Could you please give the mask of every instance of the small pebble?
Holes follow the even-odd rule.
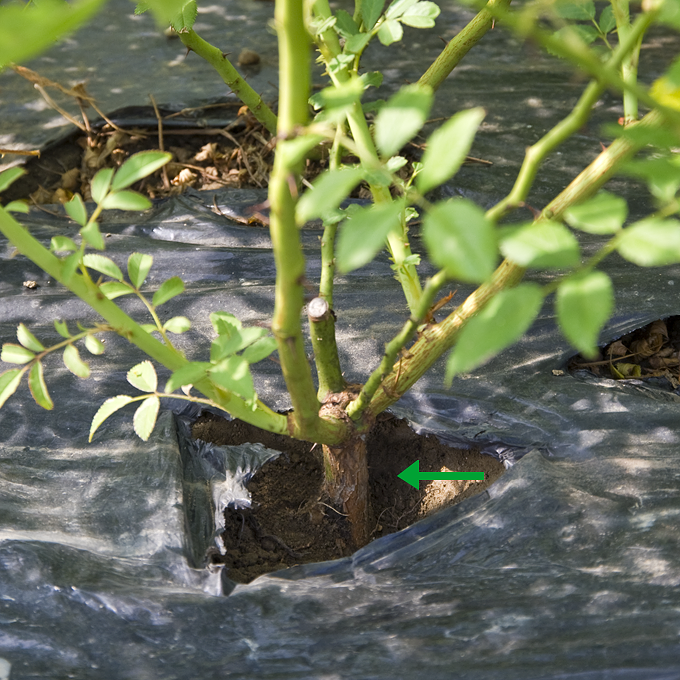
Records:
[[[238,59],[238,64],[241,66],[250,66],[255,65],[260,63],[260,55],[256,52],[247,48],[243,48],[240,53]]]

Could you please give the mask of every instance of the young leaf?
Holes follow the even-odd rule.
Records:
[[[435,24],[435,19],[440,13],[440,8],[433,2],[427,0],[423,0],[410,7],[401,17],[401,22],[409,26],[417,28],[432,28]]]
[[[401,156],[394,156],[388,160],[385,165],[386,169],[391,173],[395,173],[407,164],[407,159]]]
[[[566,0],[568,1],[558,3],[556,7],[557,13],[561,18],[577,20],[589,20],[595,18],[595,6],[593,0]]]
[[[277,152],[289,167],[297,164],[303,161],[307,156],[311,150],[324,140],[324,137],[317,135],[306,135],[289,140],[281,141],[277,144]],[[310,97],[309,103],[312,104],[312,98]],[[323,104],[319,103],[319,108]]]
[[[153,307],[158,307],[184,291],[184,283],[179,277],[175,276],[165,281],[154,294],[152,300]]]
[[[396,20],[388,19],[380,27],[378,31],[378,38],[383,45],[388,46],[403,39],[403,28],[400,22]]]
[[[70,252],[77,251],[78,247],[74,241],[68,237],[64,236],[55,236],[51,238],[50,247],[51,252]]]
[[[104,240],[99,229],[99,224],[95,221],[88,224],[79,231],[81,235],[88,245],[98,250],[104,250],[105,247]]]
[[[224,311],[217,312],[211,312],[210,317],[211,323],[215,332],[219,335],[231,336],[233,333],[238,332],[242,329],[242,324],[240,320],[232,314]]]
[[[327,109],[338,108],[344,108],[352,105],[360,100],[365,88],[363,83],[360,78],[355,77],[338,86],[333,86],[325,88],[312,97],[311,100],[318,109],[322,107]]]
[[[237,394],[247,400],[255,397],[255,392],[251,373],[248,362],[242,357],[238,355],[233,355],[228,357],[221,362],[210,371],[210,378],[217,385]]]
[[[17,337],[21,345],[22,345],[26,348],[35,352],[40,352],[45,350],[45,348],[41,342],[28,330],[24,323],[20,323],[17,329]]]
[[[648,218],[630,226],[622,232],[621,238],[616,249],[622,257],[640,266],[660,266],[680,262],[680,222],[669,219]]]
[[[565,220],[570,226],[592,234],[610,234],[615,233],[621,229],[627,217],[628,207],[625,200],[605,191],[603,191],[585,202],[567,209],[565,213]]]
[[[146,392],[155,392],[157,388],[157,375],[153,364],[148,360],[141,362],[129,370],[126,377],[129,383],[141,391]]]
[[[559,325],[565,337],[584,357],[593,358],[597,355],[597,343],[600,331],[611,315],[614,304],[613,285],[610,278],[603,272],[593,271],[565,279],[557,288],[556,305]]]
[[[15,393],[20,383],[23,373],[22,369],[11,369],[0,374],[0,409],[10,396]]]
[[[375,25],[382,12],[385,0],[363,0],[361,7],[364,28],[368,33]]]
[[[124,295],[134,294],[134,291],[130,285],[125,282],[111,281],[100,283],[99,287],[101,291],[107,299],[112,300]]]
[[[213,364],[206,362],[192,362],[173,372],[166,383],[164,392],[171,393],[183,386],[196,384],[205,378],[209,369],[213,368]]]
[[[140,289],[146,279],[147,276],[153,263],[153,256],[136,252],[129,255],[127,267],[128,276],[135,288]]]
[[[114,170],[110,168],[103,168],[96,173],[91,182],[91,194],[94,201],[99,204],[103,201],[109,190],[114,173]]]
[[[0,355],[0,360],[6,363],[19,364],[25,364],[31,361],[35,358],[35,353],[24,347],[11,343],[4,343]]]
[[[348,38],[359,33],[359,28],[354,21],[351,15],[346,11],[341,9],[336,12],[336,22],[334,26],[335,31],[342,37]]]
[[[527,283],[500,292],[487,303],[480,312],[465,325],[449,358],[446,371],[446,380],[449,385],[456,374],[469,371],[480,365],[519,339],[528,329],[539,313],[543,300],[543,293],[541,287],[532,283]]]
[[[99,427],[111,414],[133,401],[133,398],[127,395],[117,395],[117,396],[107,399],[99,408],[92,421],[88,441],[91,442],[94,434]]]
[[[395,0],[389,5],[385,15],[386,19],[397,19],[403,15],[406,11],[418,2],[418,0]]]
[[[477,131],[485,115],[484,108],[473,108],[456,114],[430,136],[422,161],[422,168],[416,179],[416,185],[420,192],[424,194],[452,177],[458,170],[465,160]]]
[[[385,240],[390,232],[399,227],[402,213],[405,205],[404,200],[395,200],[388,203],[379,204],[357,210],[349,217],[343,223],[338,240],[336,257],[338,269],[343,274],[365,265],[372,260],[375,256],[384,246]]]
[[[488,279],[495,269],[498,255],[495,231],[492,223],[487,220],[483,210],[470,201],[462,199],[438,203],[425,215],[423,227],[423,238],[434,263],[445,270],[453,277],[461,281],[480,283]]]
[[[345,49],[349,54],[344,56],[352,56],[353,54],[357,54],[363,50],[371,39],[371,33],[360,33],[349,38],[346,42]]]
[[[600,29],[605,35],[607,34],[616,28],[616,22],[611,5],[607,5],[601,12],[598,24]]]
[[[256,363],[264,359],[277,349],[277,343],[275,338],[268,336],[258,340],[244,350],[242,354],[243,358],[250,364]]]
[[[109,193],[102,202],[103,209],[115,209],[129,211],[141,211],[146,210],[152,206],[151,200],[136,192],[123,190]]]
[[[21,167],[12,167],[0,173],[0,192],[4,191],[15,181],[25,174],[26,174],[26,170]]]
[[[31,393],[36,403],[45,410],[52,410],[54,406],[53,402],[49,394],[44,378],[43,367],[41,362],[37,361],[31,368],[29,372],[28,383]]]
[[[268,332],[265,329],[256,327],[248,327],[240,330],[234,330],[229,335],[223,334],[219,336],[211,345],[210,359],[212,363],[217,363],[228,356],[241,350],[256,341]]]
[[[82,226],[86,225],[88,220],[87,211],[81,196],[77,193],[73,195],[72,199],[65,204],[65,209],[69,216],[76,222]]]
[[[66,322],[54,319],[54,324],[55,330],[63,337],[68,339],[68,338],[72,337],[68,329]]]
[[[503,255],[515,263],[524,267],[560,269],[575,266],[580,262],[580,250],[578,242],[571,232],[564,225],[554,222],[543,221],[529,223],[518,228],[508,228],[509,234],[501,238],[500,249]]]
[[[191,324],[190,320],[186,317],[182,316],[178,316],[170,319],[164,324],[163,329],[172,333],[177,334],[181,334],[187,331],[191,328]]]
[[[388,157],[394,155],[420,130],[427,119],[433,100],[433,93],[430,87],[415,85],[404,86],[382,107],[376,118],[375,125],[375,132],[376,144],[382,155]]]
[[[88,253],[83,256],[83,264],[87,267],[106,275],[118,281],[122,282],[123,276],[119,267],[109,258],[103,255]]]
[[[139,180],[153,173],[171,160],[173,154],[157,151],[145,151],[133,155],[126,160],[117,171],[111,185],[111,190],[115,192],[119,191],[128,187]]]
[[[196,0],[186,0],[182,3],[182,7],[178,13],[174,15],[171,21],[172,27],[179,33],[184,33],[189,31],[193,26],[197,16],[197,5]]]
[[[27,214],[29,213],[29,206],[25,200],[16,200],[11,202],[4,206],[4,210],[8,212],[17,212]]]
[[[80,355],[77,349],[74,345],[68,345],[64,348],[63,359],[65,365],[72,373],[81,378],[88,378],[90,374],[89,366],[80,357]]]
[[[92,335],[88,335],[85,339],[85,345],[87,349],[91,354],[96,355],[100,355],[104,353],[105,347],[102,341]]]
[[[133,425],[135,432],[143,441],[147,441],[151,434],[155,426],[160,406],[160,399],[156,396],[150,396],[143,400],[141,404],[137,409],[133,417]]]
[[[299,200],[296,206],[296,221],[301,226],[311,219],[324,216],[336,210],[341,203],[364,178],[365,172],[361,167],[348,167],[328,171],[320,175],[314,182],[311,189],[307,190]]]

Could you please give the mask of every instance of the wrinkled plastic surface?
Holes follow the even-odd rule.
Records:
[[[151,440],[144,445],[133,435],[129,408],[110,418],[87,445],[90,420],[101,402],[114,394],[136,392],[125,380],[126,370],[144,357],[118,338],[108,338],[106,355],[91,359],[92,379],[80,382],[55,359],[46,362],[47,381],[57,406],[51,413],[37,408],[24,385],[0,412],[0,673],[12,678],[263,678],[278,679],[469,678],[671,679],[680,677],[678,517],[678,397],[642,383],[554,375],[573,353],[557,332],[549,303],[525,339],[480,369],[443,389],[443,361],[392,409],[418,427],[451,441],[471,441],[514,465],[487,492],[374,543],[343,560],[292,568],[239,587],[203,566],[206,549],[216,544],[212,508],[220,503],[249,501],[239,484],[270,451],[246,446],[229,453],[186,440],[188,412],[164,413]],[[266,230],[239,226],[211,212],[212,194],[187,193],[142,215],[106,215],[107,253],[122,265],[132,250],[154,254],[149,288],[176,273],[186,281],[188,291],[161,308],[164,315],[187,314],[195,327],[177,343],[191,358],[204,359],[212,336],[208,313],[223,308],[249,323],[270,318],[273,293],[273,260]],[[497,29],[443,89],[438,107],[457,95],[461,106],[488,105],[488,126],[476,142],[475,155],[494,160],[494,168],[466,167],[443,193],[472,196],[486,205],[506,192],[525,146],[559,117],[579,84],[564,86],[567,70],[556,62],[532,58]],[[149,90],[165,105],[179,92],[209,98],[223,93],[209,69],[158,34],[149,16],[131,20],[128,2],[111,2],[92,35],[81,32],[32,65],[59,80],[66,56],[74,57],[74,80],[92,66],[91,91],[107,110],[144,102]],[[336,307],[342,360],[350,379],[364,379],[407,313],[385,255],[337,283]],[[93,320],[87,309],[0,240],[0,340],[12,341],[22,320],[45,342],[58,341],[51,320]],[[602,338],[608,340],[659,317],[678,313],[679,266],[642,271],[612,257],[604,267],[615,281],[618,307]],[[216,41],[222,28],[209,25],[210,15],[231,17],[229,25],[266,58],[258,86],[272,79],[275,47],[263,28],[272,6],[235,1],[204,8],[207,37]],[[55,131],[56,114],[35,111],[33,90],[6,92],[13,74],[3,74],[3,142],[41,144]],[[532,199],[539,206],[600,147],[595,122],[542,171]],[[289,406],[274,362],[263,362],[257,366],[257,391],[277,409]],[[70,229],[68,220],[33,211],[23,221],[42,242]],[[423,68],[401,44],[385,77],[415,80]],[[262,192],[217,192],[218,206],[237,212],[262,200]],[[302,231],[310,281],[318,279],[318,230]],[[115,60],[93,63],[88,56],[105,34],[121,45]],[[448,38],[469,14],[445,8],[440,25]],[[646,205],[645,193],[619,182],[638,212]],[[390,52],[371,46],[367,66],[383,67]],[[419,43],[414,49],[427,65],[437,48]],[[619,115],[606,97],[595,121]],[[143,40],[157,69],[139,61]],[[28,279],[39,282],[37,291],[21,286]],[[586,251],[598,241],[586,236]]]

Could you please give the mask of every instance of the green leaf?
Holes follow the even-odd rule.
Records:
[[[380,41],[383,45],[388,46],[403,39],[403,28],[400,22],[396,20],[386,20],[380,27],[377,34]]]
[[[179,277],[175,276],[165,281],[154,294],[152,300],[153,307],[158,307],[184,291],[184,282]]]
[[[335,31],[341,36],[347,39],[348,38],[359,33],[359,28],[354,21],[351,15],[346,11],[341,9],[336,12],[336,22],[334,26]]]
[[[17,212],[27,214],[29,213],[29,206],[26,201],[22,200],[16,200],[11,202],[4,206],[4,210],[8,212]]]
[[[130,285],[125,282],[111,281],[100,283],[99,287],[101,291],[107,299],[112,300],[125,295],[133,294],[135,292]]]
[[[54,406],[53,402],[49,394],[44,378],[44,373],[42,363],[38,360],[31,368],[29,372],[28,383],[31,393],[36,403],[45,410],[52,410]]]
[[[119,267],[109,258],[103,255],[88,253],[83,256],[83,262],[85,266],[108,276],[119,281],[123,281],[123,275]]]
[[[146,210],[152,206],[151,200],[142,195],[133,191],[118,191],[109,193],[101,204],[104,209],[115,209],[129,211],[141,211]]]
[[[181,316],[177,316],[170,319],[164,324],[163,329],[172,333],[177,334],[181,334],[187,331],[191,328],[191,321],[187,317]]]
[[[565,220],[570,226],[592,234],[613,234],[621,229],[627,217],[628,207],[624,199],[605,191],[602,191],[595,196],[585,202],[567,209],[565,213]]]
[[[371,87],[380,87],[383,81],[383,75],[379,72],[374,71],[370,72],[367,72],[361,75],[359,78],[365,90]]]
[[[344,56],[349,56],[360,53],[370,41],[372,37],[370,33],[360,33],[347,39],[345,46],[345,51],[351,54]]]
[[[0,192],[4,191],[14,182],[22,176],[26,174],[26,170],[21,167],[12,167],[0,173]],[[2,10],[0,10],[0,18],[2,15]]]
[[[600,331],[611,315],[614,307],[614,289],[610,278],[602,272],[593,271],[570,277],[561,282],[557,290],[556,307],[559,325],[566,338],[586,358],[595,358],[597,354],[597,343]]]
[[[239,330],[235,330],[228,335],[224,334],[218,336],[211,345],[210,359],[212,363],[216,363],[253,343],[267,333],[266,329],[254,327],[249,327]]]
[[[68,284],[79,265],[81,257],[80,250],[70,255],[63,260],[61,269],[62,273],[63,283]]]
[[[103,4],[103,0],[80,0],[70,3],[59,0],[43,0],[29,4],[19,3],[5,3],[0,6],[0,67],[10,62],[24,63],[53,45],[56,40],[76,29],[94,15]]]
[[[680,166],[667,157],[661,157],[629,162],[624,169],[626,173],[643,178],[652,194],[663,202],[669,202],[673,200],[680,186]]]
[[[77,251],[78,247],[74,241],[68,237],[64,236],[55,236],[51,238],[50,249],[53,252],[70,252]]]
[[[153,364],[148,360],[141,362],[129,370],[126,377],[129,383],[141,391],[146,392],[155,392],[157,388],[157,375]]]
[[[314,182],[311,189],[306,190],[296,205],[296,222],[301,226],[311,219],[324,216],[336,210],[342,202],[365,177],[365,171],[359,167],[347,167],[323,172]]]
[[[145,255],[142,253],[132,253],[128,259],[128,276],[134,287],[138,289],[141,288],[148,275],[153,263],[153,257],[150,255]]]
[[[599,22],[599,27],[603,34],[607,34],[616,28],[616,22],[611,5],[607,5],[602,11],[600,15]]]
[[[105,246],[103,237],[102,236],[97,221],[92,221],[80,230],[81,235],[88,245],[98,250],[104,250]]]
[[[444,269],[453,277],[462,281],[480,283],[488,279],[494,271],[498,257],[496,237],[494,226],[485,216],[484,211],[469,200],[463,198],[436,204],[425,216],[423,226],[423,237],[432,261],[438,266]]]
[[[112,414],[121,408],[133,401],[133,398],[127,395],[117,395],[117,396],[107,399],[99,408],[92,421],[88,441],[91,442],[94,434],[101,424]]]
[[[128,187],[139,180],[151,174],[162,167],[172,159],[172,154],[158,151],[143,151],[135,154],[129,157],[121,166],[116,173],[111,186],[111,190],[115,192]]]
[[[560,43],[568,45],[574,49],[581,50],[600,36],[597,30],[594,26],[587,26],[574,24],[563,27],[556,32],[554,36]],[[547,51],[559,57],[565,57],[561,50],[548,46]]]
[[[66,322],[54,319],[54,324],[55,330],[63,337],[68,339],[68,338],[72,337],[68,329]]]
[[[485,110],[479,107],[459,112],[452,117],[429,137],[426,149],[422,161],[422,168],[418,174],[416,181],[416,185],[420,192],[424,194],[451,178],[459,169],[466,158],[478,129],[485,115]]]
[[[640,266],[661,266],[680,262],[680,221],[667,219],[648,218],[632,225],[623,231],[617,247],[618,253],[626,259]]]
[[[401,156],[393,156],[386,162],[385,166],[387,170],[391,173],[395,173],[404,166],[408,163],[407,159]]]
[[[85,344],[86,348],[91,354],[96,355],[100,355],[104,353],[105,347],[102,341],[92,335],[85,336]]]
[[[331,16],[324,20],[318,19],[311,21],[309,27],[313,36],[317,36],[321,35],[334,26],[337,20],[335,16]]]
[[[375,25],[382,12],[385,0],[363,0],[361,7],[361,9],[364,27],[367,32],[371,30]]]
[[[595,6],[593,0],[583,0],[579,1],[571,0],[557,3],[556,7],[557,15],[565,19],[582,20],[588,21],[595,18]]]
[[[82,226],[86,225],[88,220],[87,211],[85,205],[81,196],[77,193],[73,195],[72,199],[65,204],[65,209],[69,216],[76,222]]]
[[[250,364],[256,363],[264,359],[277,349],[277,344],[276,339],[270,336],[266,336],[258,340],[244,350],[242,354],[243,358]]]
[[[415,28],[432,28],[435,24],[435,19],[440,13],[440,8],[433,2],[424,0],[412,6],[402,15],[401,20],[402,23]]]
[[[505,236],[501,237],[500,248],[502,254],[513,262],[524,267],[559,269],[576,266],[580,261],[580,250],[578,242],[572,233],[563,225],[555,222],[545,221],[526,223],[526,225],[515,228],[507,228]]]
[[[28,329],[24,323],[20,323],[17,329],[17,337],[20,343],[26,348],[35,352],[40,352],[45,350],[44,346]]]
[[[216,385],[236,394],[247,400],[255,398],[255,393],[253,381],[248,362],[241,356],[237,355],[233,355],[228,357],[221,362],[210,371],[210,378]]]
[[[400,226],[402,212],[405,206],[404,199],[358,209],[344,221],[338,239],[336,255],[338,270],[343,274],[365,265],[372,260],[375,256],[384,246],[388,234]]]
[[[463,327],[453,351],[448,360],[446,372],[446,381],[449,385],[454,376],[460,373],[469,371],[479,366],[519,339],[529,328],[540,311],[543,300],[543,293],[541,287],[532,283],[525,283],[511,289],[503,290],[491,299],[478,314]]]
[[[242,324],[240,320],[232,314],[224,311],[218,311],[210,314],[211,323],[215,332],[219,335],[224,335],[229,336],[240,331],[242,327]]]
[[[64,350],[63,357],[64,364],[72,373],[81,378],[88,378],[90,374],[89,366],[81,359],[77,348],[73,345],[67,345]]]
[[[109,190],[114,173],[114,170],[110,168],[103,168],[96,173],[91,182],[91,195],[94,201],[99,205],[103,201]]]
[[[322,135],[305,135],[291,140],[280,141],[277,145],[276,152],[284,161],[289,168],[303,161],[312,149],[325,139]]]
[[[420,130],[427,119],[432,104],[433,96],[431,88],[417,85],[407,85],[392,97],[388,101],[381,109],[376,118],[375,125],[375,132],[376,144],[382,155],[388,157],[394,155]]]
[[[397,19],[403,15],[406,11],[418,2],[418,0],[395,0],[389,5],[385,15],[386,19]]]
[[[19,364],[25,364],[35,359],[35,353],[23,346],[11,343],[5,343],[2,347],[2,351],[0,354],[0,360],[6,363]]]
[[[133,419],[133,426],[136,433],[142,441],[147,441],[154,429],[156,422],[160,406],[160,399],[156,396],[150,396],[142,401],[135,413]]]
[[[154,324],[140,324],[140,326],[144,331],[148,333],[159,332],[158,327]]]
[[[311,100],[317,108],[323,107],[328,109],[335,108],[344,108],[352,105],[360,100],[365,88],[363,83],[360,78],[354,77],[339,86],[331,86],[323,89],[311,98]]]
[[[194,385],[207,377],[207,371],[214,367],[212,364],[207,362],[192,362],[173,372],[166,384],[164,392],[171,393],[182,386],[189,385]]]
[[[0,409],[11,395],[15,393],[20,383],[23,373],[22,369],[11,369],[0,374]]]

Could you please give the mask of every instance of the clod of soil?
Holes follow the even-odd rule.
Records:
[[[267,462],[248,482],[247,487],[252,496],[252,508],[228,508],[225,512],[225,528],[223,536],[227,554],[212,557],[215,561],[224,563],[230,578],[236,582],[247,583],[262,574],[299,564],[337,559],[351,554],[346,523],[334,510],[319,501],[323,472],[321,449],[308,443],[269,433],[237,420],[228,421],[211,414],[204,414],[193,424],[192,433],[195,438],[221,445],[235,445],[256,441],[283,454]],[[503,474],[505,468],[501,462],[490,456],[445,445],[433,436],[417,435],[404,421],[384,413],[369,435],[367,441],[370,493],[373,518],[372,540],[400,530],[433,513],[483,491]],[[419,491],[399,479],[398,474],[418,459],[421,471],[481,471],[485,473],[484,481],[445,481],[421,482]]]
[[[571,360],[568,367],[570,371],[585,369],[598,376],[613,378],[617,380],[628,379],[660,378],[665,379],[673,390],[680,388],[680,316],[673,316],[663,320],[657,320],[620,338],[603,347],[593,359],[586,359],[579,354]]]

